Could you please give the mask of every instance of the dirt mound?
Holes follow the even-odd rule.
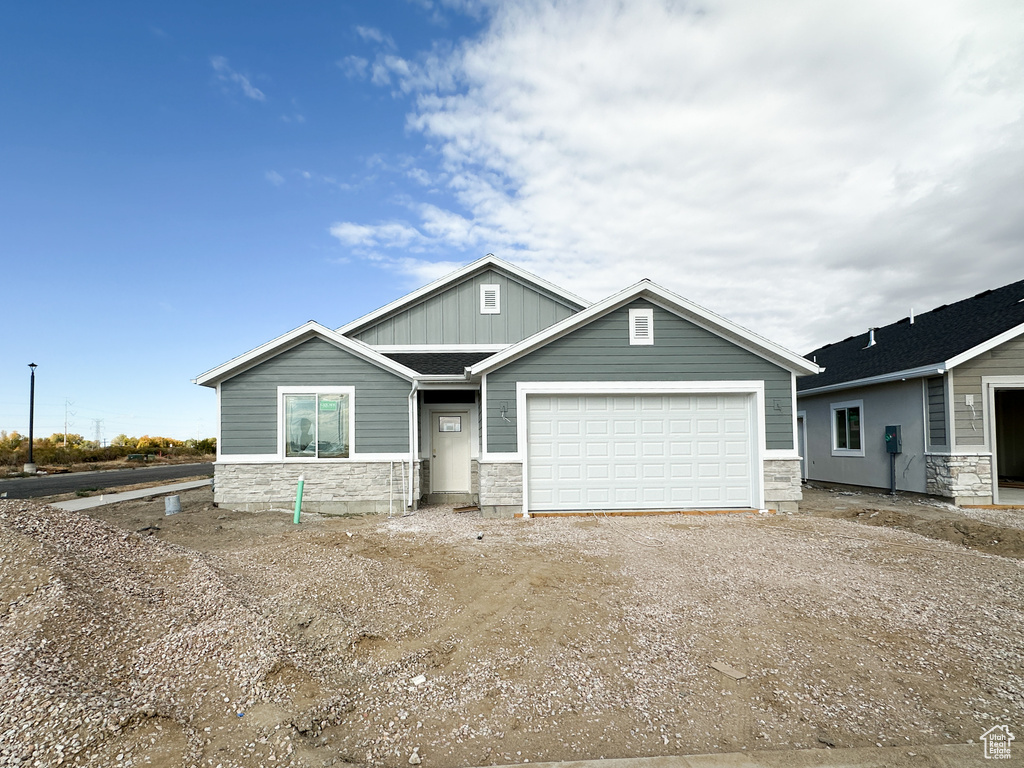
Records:
[[[236,732],[246,713],[277,699],[289,704],[279,672],[290,664],[288,647],[259,611],[259,605],[229,586],[201,554],[111,526],[88,517],[22,501],[0,501],[0,594],[3,612],[0,626],[0,750],[5,764],[187,765],[198,762],[216,722],[228,722]],[[254,755],[288,754],[293,747],[264,740]],[[253,732],[252,743],[263,737]]]

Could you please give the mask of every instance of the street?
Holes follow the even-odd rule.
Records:
[[[199,475],[213,475],[213,463],[196,463],[132,468],[104,471],[84,472],[6,479],[0,480],[0,496],[12,499],[34,498],[72,492],[85,488],[95,488],[99,489],[150,482],[154,483]]]

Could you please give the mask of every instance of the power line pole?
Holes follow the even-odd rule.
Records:
[[[64,442],[63,444],[65,448],[67,447],[68,425],[69,410],[69,406],[73,404],[67,397],[65,400],[65,408],[64,431]],[[70,415],[74,416],[76,414],[72,412]]]
[[[101,439],[101,435],[103,419],[96,418],[93,419],[95,430],[95,442],[97,447],[101,447],[100,443]]]

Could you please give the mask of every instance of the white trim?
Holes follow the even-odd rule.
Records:
[[[481,315],[501,315],[501,288],[500,284],[494,283],[480,284],[480,305],[479,309]],[[494,306],[488,306],[488,294],[493,292],[494,302]]]
[[[802,390],[798,393],[800,397],[820,394],[893,381],[944,374],[948,366],[944,362],[885,374]]]
[[[629,308],[629,325],[628,332],[630,345],[644,346],[645,345],[654,345],[654,313],[653,308]],[[637,334],[637,325],[641,318],[646,319],[645,335],[642,336]]]
[[[1024,333],[1024,324],[1020,324],[989,339],[982,343],[951,358],[946,364],[950,368],[961,364],[1008,341],[1009,341]]]
[[[831,455],[835,457],[865,457],[866,435],[863,399],[834,402],[829,404],[830,410],[830,441]],[[857,407],[858,411],[860,449],[841,448],[837,447],[837,437],[835,427],[835,411]]]
[[[945,405],[949,428],[948,439],[950,452],[955,451],[957,445],[955,432],[956,426],[956,419],[954,395],[954,377],[951,371],[943,375],[946,382],[946,390],[947,400]]]
[[[318,463],[334,461],[351,461],[356,455],[355,428],[356,399],[354,386],[323,386],[279,385],[277,389],[277,447],[279,460],[285,463],[293,463],[299,461],[314,462]],[[285,455],[285,444],[286,440],[284,420],[285,418],[284,395],[345,395],[349,398],[348,409],[348,425],[349,457],[332,458],[302,457],[289,457]]]
[[[796,460],[800,458],[798,450],[778,449],[764,449],[764,460]]]
[[[438,381],[438,380],[418,378],[416,381],[418,391],[455,390],[472,391],[476,391],[480,388],[476,382],[468,382],[463,379],[452,381]]]
[[[391,360],[364,343],[346,337],[314,321],[310,321],[272,340],[196,377],[192,382],[200,385],[211,386],[252,367],[310,339],[318,337],[375,365],[410,381],[418,376],[417,372]]]
[[[347,334],[403,307],[415,302],[431,293],[458,282],[476,272],[489,267],[496,267],[527,283],[532,283],[566,302],[584,308],[591,303],[576,295],[493,255],[489,254],[412,292],[337,329],[339,334]]]
[[[998,390],[1019,389],[1024,389],[1024,376],[1004,375],[1000,376],[985,376],[981,377],[982,387],[984,428],[987,445],[991,450],[991,476],[993,504],[999,504],[998,461],[998,445],[996,430],[995,394]]]
[[[797,429],[797,397],[796,390],[797,382],[795,373],[791,373],[791,409],[793,433],[792,440],[793,450],[798,452]],[[806,441],[805,446],[806,449]]]
[[[972,456],[979,457],[992,456],[991,452],[985,451],[971,451],[959,450],[957,451],[926,451],[924,456]]]
[[[797,453],[800,462],[801,476],[801,481],[807,480],[809,476],[809,470],[807,432],[807,413],[804,409],[803,411],[795,411],[797,432],[802,433],[802,439],[804,454],[800,455],[799,445],[800,445],[799,435],[795,436],[795,442],[794,447]]]
[[[217,460],[217,464],[303,464],[319,465],[331,463],[335,464],[385,462],[391,461],[408,463],[409,453],[366,453],[364,454],[354,454],[347,458],[316,459],[308,458],[290,458],[285,461],[276,454],[227,454]]]
[[[524,459],[520,453],[494,453],[482,454],[478,461],[482,464],[485,463],[523,463]]]
[[[486,375],[482,377],[480,384],[479,408],[480,428],[480,447],[479,449],[480,461],[484,461],[484,457],[488,455],[487,446],[487,428],[488,420],[486,391],[487,389],[487,378]]]
[[[587,395],[592,394],[745,394],[751,396],[752,446],[751,497],[759,510],[765,507],[763,473],[765,454],[765,409],[764,382],[760,380],[741,381],[681,381],[539,382],[519,381],[516,387],[518,456],[522,464],[522,511],[524,519],[529,517],[527,426],[527,396],[539,394]]]
[[[547,328],[472,366],[467,370],[472,377],[488,372],[531,352],[638,298],[644,298],[729,341],[791,371],[803,374],[819,373],[821,368],[796,353],[786,349],[648,280],[644,280],[552,325]]]
[[[391,345],[381,344],[379,345],[368,345],[373,349],[383,354],[420,353],[447,353],[498,352],[512,345],[510,344],[407,344],[403,345],[399,344]]]
[[[215,460],[220,462],[222,453],[221,449],[222,437],[222,420],[221,397],[221,386],[219,382],[215,386],[216,396],[217,422],[216,433],[216,455]]]

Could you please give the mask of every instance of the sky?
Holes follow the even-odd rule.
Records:
[[[0,430],[28,432],[29,363],[37,363],[35,435],[68,431],[107,441],[118,435],[215,436],[215,391],[190,383],[197,375],[312,319],[335,328],[490,252],[592,301],[648,278],[798,353],[1024,277],[1024,5],[1017,0],[902,0],[749,2],[642,0],[376,0],[372,2],[58,2],[6,3],[0,14],[0,286],[6,322],[0,337]]]

